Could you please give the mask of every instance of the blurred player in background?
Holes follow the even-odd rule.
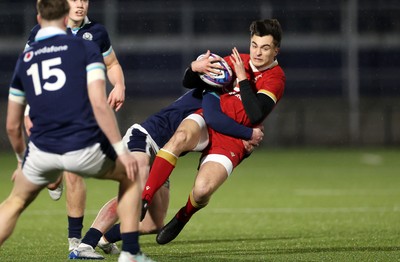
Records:
[[[125,91],[124,74],[111,44],[108,34],[104,26],[94,21],[90,21],[87,16],[89,5],[89,0],[68,0],[70,7],[67,29],[67,34],[75,36],[89,41],[93,41],[100,48],[107,70],[107,76],[113,88],[109,95],[108,100],[109,105],[117,111],[122,107],[125,99]],[[69,251],[78,246],[80,242],[83,225],[84,212],[86,204],[86,187],[83,179],[69,172],[64,172],[64,176],[67,190],[66,195],[68,222],[68,233]],[[59,200],[63,191],[62,177],[59,182],[49,185],[49,194],[53,200]],[[36,35],[41,25],[36,25],[32,30],[27,43],[27,48],[34,43]],[[32,124],[28,115],[25,119],[26,132],[29,135]]]
[[[189,88],[197,87],[189,91],[175,101],[175,102],[146,119],[143,123],[131,125],[123,139],[127,144],[129,149],[138,160],[140,176],[144,186],[147,179],[152,160],[160,149],[172,136],[181,122],[194,112],[202,107],[202,101],[203,91],[211,87],[200,80],[197,84],[190,85]],[[121,240],[119,224],[114,225],[106,234],[105,232],[119,219],[114,209],[117,204],[116,199],[112,199],[103,206],[91,227],[84,237],[79,247],[71,252],[73,258],[78,257],[82,259],[103,259],[104,257],[95,251],[96,245],[107,253],[115,254],[116,249],[115,242]],[[156,193],[152,203],[149,207],[149,211],[140,224],[139,228],[140,234],[147,234],[158,233],[163,226],[167,211],[169,202],[169,181],[167,181]],[[219,106],[211,110],[215,112],[213,116],[217,118],[214,122],[213,127],[229,135],[248,140],[258,144],[263,135],[259,128],[251,128],[242,126],[222,113]],[[208,51],[206,57],[200,60],[193,61],[191,64],[203,69],[203,73],[210,73],[213,69],[215,60],[209,59],[210,52]],[[206,128],[202,128],[204,132],[199,140],[198,146],[192,149],[195,151],[201,151],[208,143],[208,133]],[[189,69],[185,73],[184,81],[194,73]],[[206,126],[205,122],[202,120],[201,125]],[[104,237],[101,236],[105,233]]]
[[[279,23],[275,18],[258,21],[254,21],[250,26],[251,37],[250,42],[250,54],[240,54],[235,47],[232,51],[232,56],[225,58],[236,74],[236,80],[233,91],[220,96],[220,105],[223,112],[243,125],[253,127],[261,124],[283,95],[285,80],[285,75],[276,58],[279,52],[282,31]],[[227,136],[210,128],[210,144],[203,152],[200,162],[200,167],[196,177],[195,182],[186,204],[158,234],[156,239],[159,244],[166,244],[176,238],[193,214],[207,205],[212,195],[226,180],[237,165],[247,156],[253,145],[247,145],[239,139]],[[192,121],[183,121],[171,139],[158,153],[153,164],[142,195],[142,219],[147,209],[147,205],[151,204],[154,194],[168,178],[176,165],[178,157],[184,152],[190,150],[197,141],[198,135],[193,135],[200,133],[199,126]],[[203,106],[203,114],[206,121],[214,112],[206,110],[211,107]],[[197,73],[193,75],[194,79],[198,77]],[[193,72],[198,69],[192,67]],[[205,95],[203,101],[207,100]]]
[[[105,68],[99,48],[95,43],[66,35],[69,6],[67,0],[38,0],[37,5],[38,15],[37,19],[41,27],[36,36],[35,41],[18,59],[9,91],[9,98],[7,114],[7,131],[12,147],[18,158],[14,186],[9,196],[0,206],[0,246],[11,235],[21,214],[37,196],[46,185],[57,180],[63,170],[71,171],[80,176],[114,180],[119,182],[118,205],[117,211],[121,220],[121,232],[123,240],[122,250],[118,262],[139,261],[152,261],[140,252],[138,229],[139,225],[141,184],[138,176],[136,159],[131,155],[121,137],[114,113],[107,103],[105,79]],[[26,103],[31,104],[30,114],[33,124],[27,150],[23,133],[23,119]]]

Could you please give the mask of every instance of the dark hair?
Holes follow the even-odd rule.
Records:
[[[250,26],[251,37],[255,35],[259,36],[263,36],[270,35],[272,36],[274,40],[274,44],[278,47],[280,47],[282,35],[282,29],[278,20],[276,19],[264,19],[266,20],[261,20],[253,21]]]
[[[67,0],[38,0],[37,3],[36,8],[37,6],[37,11],[42,18],[49,21],[53,20],[57,20],[61,18],[62,18],[69,13],[70,8],[68,3]]]

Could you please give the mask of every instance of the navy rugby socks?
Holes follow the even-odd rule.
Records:
[[[113,227],[104,234],[104,237],[108,242],[113,243],[114,243],[121,240],[120,225],[121,224],[115,224]]]
[[[130,253],[134,255],[140,252],[139,239],[139,232],[135,231],[137,232],[121,233],[122,242],[123,240],[122,247],[122,251],[125,251]]]
[[[74,238],[81,239],[81,232],[83,228],[83,218],[85,217],[76,217],[78,218],[68,216],[68,238]]]

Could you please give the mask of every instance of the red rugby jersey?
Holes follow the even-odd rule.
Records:
[[[249,54],[240,54],[240,55],[245,66],[247,76],[253,88],[257,93],[261,93],[268,96],[275,101],[275,105],[280,100],[284,93],[285,81],[285,75],[281,67],[279,66],[277,61],[275,61],[271,64],[259,70],[252,65]],[[233,91],[225,94],[221,95],[221,107],[223,112],[240,123],[250,127],[251,125],[249,118],[247,116],[241,101],[240,90],[237,81],[235,81]],[[234,71],[234,67],[229,56],[224,58]]]

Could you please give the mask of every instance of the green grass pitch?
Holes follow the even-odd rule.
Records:
[[[237,168],[227,182],[216,192],[208,206],[195,215],[175,241],[163,246],[156,244],[154,235],[140,237],[142,250],[149,256],[157,261],[369,261],[400,261],[400,149],[288,149],[284,150],[258,150]],[[51,201],[45,189],[21,217],[14,233],[0,250],[0,261],[67,261],[67,224],[64,195],[59,202]],[[193,182],[199,154],[194,153],[181,158],[171,178],[171,203],[166,223],[186,201]],[[88,229],[100,207],[116,193],[117,183],[93,180],[87,180],[88,196],[84,232]],[[15,165],[15,155],[3,153],[0,157],[0,200],[4,199],[9,193],[12,186],[10,177]],[[106,255],[106,261],[117,261],[117,256]]]

